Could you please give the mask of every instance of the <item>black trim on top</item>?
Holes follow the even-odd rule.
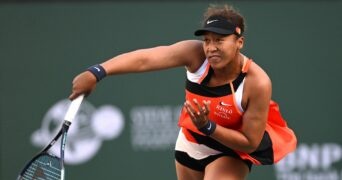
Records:
[[[212,73],[212,69],[210,67],[208,74],[202,82],[201,84],[196,83],[192,82],[187,79],[186,82],[186,90],[187,90],[195,94],[202,95],[200,96],[214,97],[218,97],[225,96],[231,94],[232,94],[232,92],[229,84],[222,85],[220,86],[211,87],[204,85],[207,84],[209,81],[210,77]],[[246,75],[246,73],[241,72],[237,78],[232,82],[233,84],[234,90],[235,92],[243,80]]]
[[[269,135],[267,131],[265,131],[261,142],[258,148],[254,152],[250,153],[250,157],[251,156],[257,160],[262,164],[265,165],[269,165],[274,163],[274,153],[272,147],[272,142]],[[233,157],[239,157],[239,156],[235,151],[228,147],[215,140],[210,137],[201,135],[194,132],[190,130],[187,130],[195,139],[199,144],[203,144],[211,148],[224,153],[229,154]]]
[[[191,169],[202,172],[204,171],[206,166],[217,159],[224,156],[228,156],[231,157],[231,155],[222,153],[215,155],[211,155],[203,159],[198,160],[191,157],[185,152],[175,150],[175,159],[181,164]],[[239,157],[236,159],[239,159],[243,161],[247,166],[249,169],[251,172],[252,164],[251,162],[247,160],[243,160]]]
[[[273,144],[267,131],[265,131],[265,132],[262,139],[261,143],[260,143],[258,148],[254,152],[250,153],[251,156],[259,161],[263,164],[265,165],[269,165],[274,163],[274,153],[272,147]]]

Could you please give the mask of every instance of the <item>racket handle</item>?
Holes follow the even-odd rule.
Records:
[[[74,119],[81,104],[84,98],[84,94],[82,94],[77,97],[77,98],[72,101],[67,111],[64,119],[65,121],[69,121],[71,123],[73,119]]]

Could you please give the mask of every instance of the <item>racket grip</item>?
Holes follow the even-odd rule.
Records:
[[[65,121],[69,121],[71,123],[72,121],[75,117],[82,102],[84,98],[84,94],[82,94],[77,97],[77,98],[72,101],[67,111],[64,119]]]

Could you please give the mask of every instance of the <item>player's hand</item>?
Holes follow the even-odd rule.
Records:
[[[90,72],[88,71],[86,71],[76,76],[73,80],[72,92],[68,99],[72,100],[75,99],[77,97],[82,94],[86,94],[84,95],[87,96],[95,89],[97,81],[95,76]]]
[[[193,123],[198,129],[200,129],[208,124],[209,118],[208,119],[209,111],[210,101],[203,101],[201,106],[197,100],[198,99],[193,99],[193,102],[194,106],[188,101],[187,101],[183,104],[187,111],[190,116]]]

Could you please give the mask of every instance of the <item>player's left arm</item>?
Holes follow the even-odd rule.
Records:
[[[213,138],[224,144],[232,149],[248,153],[255,151],[259,145],[261,141],[265,131],[268,114],[269,106],[270,101],[272,92],[271,81],[267,75],[260,67],[253,63],[250,69],[249,74],[246,78],[245,83],[244,96],[247,95],[247,101],[246,105],[245,110],[242,117],[242,127],[240,131],[235,130],[222,127],[218,125],[215,131],[211,136]]]

